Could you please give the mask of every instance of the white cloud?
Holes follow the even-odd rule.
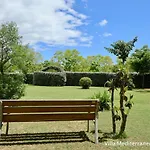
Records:
[[[108,22],[105,18],[104,20],[100,21],[99,24],[101,26],[105,26]]]
[[[110,33],[105,32],[103,35],[104,37],[108,37],[113,35]]]
[[[43,42],[48,45],[63,45],[72,46],[80,44],[87,44],[91,43],[91,38],[78,29],[78,27],[82,25],[86,25],[86,20],[87,16],[76,11],[72,8],[75,1],[76,0],[11,0],[0,0],[0,23],[3,23],[8,21],[12,21],[16,22],[19,28],[19,32],[23,37],[23,42],[25,43],[29,43],[33,45],[39,42]],[[85,39],[83,42],[82,38]]]

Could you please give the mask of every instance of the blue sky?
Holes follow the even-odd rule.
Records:
[[[136,44],[136,48],[139,48],[146,44],[149,44],[150,30],[150,19],[149,14],[150,1],[148,0],[108,0],[54,0],[56,1],[48,0],[15,0],[12,2],[8,0],[0,0],[0,23],[6,21],[15,21],[18,25],[20,34],[24,36],[23,41],[25,43],[29,43],[35,50],[40,52],[43,56],[43,58],[48,60],[57,50],[76,49],[84,56],[101,54],[102,55],[110,55],[115,62],[115,57],[104,49],[104,47],[109,47],[111,43],[112,43],[118,40],[123,40],[127,41],[131,40],[136,36],[138,36],[138,41]]]

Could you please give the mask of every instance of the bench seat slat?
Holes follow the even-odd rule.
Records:
[[[49,121],[68,121],[83,120],[94,120],[95,118],[95,114],[93,113],[87,114],[89,113],[85,114],[81,113],[76,113],[74,114],[25,114],[9,115],[3,115],[3,122],[34,122]]]
[[[97,101],[91,100],[81,100],[83,101],[77,100],[72,101],[70,100],[56,100],[58,101],[52,100],[48,100],[50,101],[46,100],[45,101],[43,100],[44,101],[31,100],[33,101],[29,100],[28,101],[22,100],[3,100],[3,106],[50,106],[57,105],[55,106],[70,105],[96,105]]]
[[[72,107],[37,107],[31,106],[33,107],[4,107],[3,109],[3,113],[31,113],[35,112],[33,113],[40,112],[95,112],[96,107],[94,106],[85,106],[87,107],[82,106],[78,107],[74,106],[75,107],[70,106]]]

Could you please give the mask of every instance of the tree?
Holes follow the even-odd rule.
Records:
[[[31,73],[35,71],[43,69],[39,66],[39,61],[42,60],[42,57],[40,53],[36,52],[27,45],[22,45],[20,44],[15,46],[15,50],[13,52],[11,56],[12,57],[11,64],[9,68],[9,72],[20,72],[24,74]]]
[[[18,45],[22,42],[20,42],[21,38],[18,33],[18,29],[16,24],[12,22],[10,23],[2,24],[0,28],[0,72],[3,76],[4,73],[11,65],[13,57],[12,56],[16,45]]]
[[[118,72],[119,69],[122,68],[122,64],[122,60],[121,60],[117,58],[117,63],[113,65],[111,69],[112,69],[112,72]],[[125,68],[131,72],[133,72],[133,70],[130,65],[130,60],[131,59],[127,58],[126,62],[123,66]]]
[[[125,63],[127,58],[128,58],[130,52],[133,48],[134,47],[134,43],[137,41],[137,37],[136,37],[131,41],[127,42],[121,41],[121,40],[116,42],[112,44],[111,43],[112,48],[106,48],[105,46],[105,49],[109,51],[109,52],[114,54],[115,55],[120,59],[121,59],[123,64]]]
[[[50,61],[54,61],[52,62],[57,63],[62,67],[63,67],[65,71],[74,71],[74,72],[79,70],[82,60],[83,57],[79,55],[81,54],[76,50],[75,49],[73,50],[67,50],[63,52],[64,51],[57,51],[51,59]]]
[[[144,88],[144,75],[145,73],[149,73],[150,71],[150,48],[146,45],[145,45],[140,49],[136,49],[134,53],[132,55],[130,59],[131,68],[135,71],[139,73],[143,76],[142,84],[142,88]]]
[[[96,72],[110,72],[112,69],[113,64],[112,60],[109,56],[105,56],[97,55],[95,56],[90,56],[92,57],[89,56],[90,65],[89,63],[90,67],[89,71]]]
[[[26,64],[29,63],[31,63],[31,59],[33,62],[33,56],[31,55],[32,51],[26,46],[22,45],[21,40],[21,36],[19,36],[18,29],[16,23],[13,22],[7,23],[1,25],[0,28],[0,92],[1,90],[0,98],[3,99],[20,98],[24,93],[23,73],[22,75],[16,74],[10,74],[10,72],[20,72],[25,73],[29,67],[30,66]]]
[[[121,119],[121,123],[120,130],[118,136],[120,137],[124,135],[126,126],[127,118],[130,108],[131,110],[132,104],[133,104],[131,100],[133,97],[133,95],[130,95],[129,99],[125,94],[131,82],[131,80],[127,70],[125,68],[125,64],[130,52],[133,48],[136,41],[137,41],[137,37],[135,37],[132,41],[126,42],[122,41],[118,41],[112,44],[111,43],[112,48],[106,48],[106,50],[107,50],[115,55],[121,60],[122,64],[120,67],[120,69],[117,73],[115,78],[112,81],[110,85],[111,85],[109,90],[112,92],[111,98],[112,102],[111,100],[112,105],[111,105],[113,110],[112,113],[112,123],[113,131],[115,134],[116,129],[116,125],[115,121]],[[120,105],[118,110],[118,108],[114,106],[114,91],[115,87],[119,87],[120,89]],[[121,118],[118,113],[120,110],[121,114]],[[113,113],[116,111],[116,114]],[[129,109],[124,109],[127,108]]]

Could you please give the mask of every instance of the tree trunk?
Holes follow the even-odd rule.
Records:
[[[119,135],[122,135],[124,133],[126,126],[127,119],[127,115],[123,113],[122,118],[122,122],[121,123]]]
[[[112,89],[111,100],[111,105],[112,119],[112,126],[113,132],[115,135],[116,131],[116,125],[115,118],[114,105],[114,88]]]
[[[124,111],[124,85],[121,85],[120,92],[120,107],[121,115],[122,119],[120,120],[122,120],[121,123],[119,134],[120,135],[122,135],[124,133],[126,126],[127,116]]]

